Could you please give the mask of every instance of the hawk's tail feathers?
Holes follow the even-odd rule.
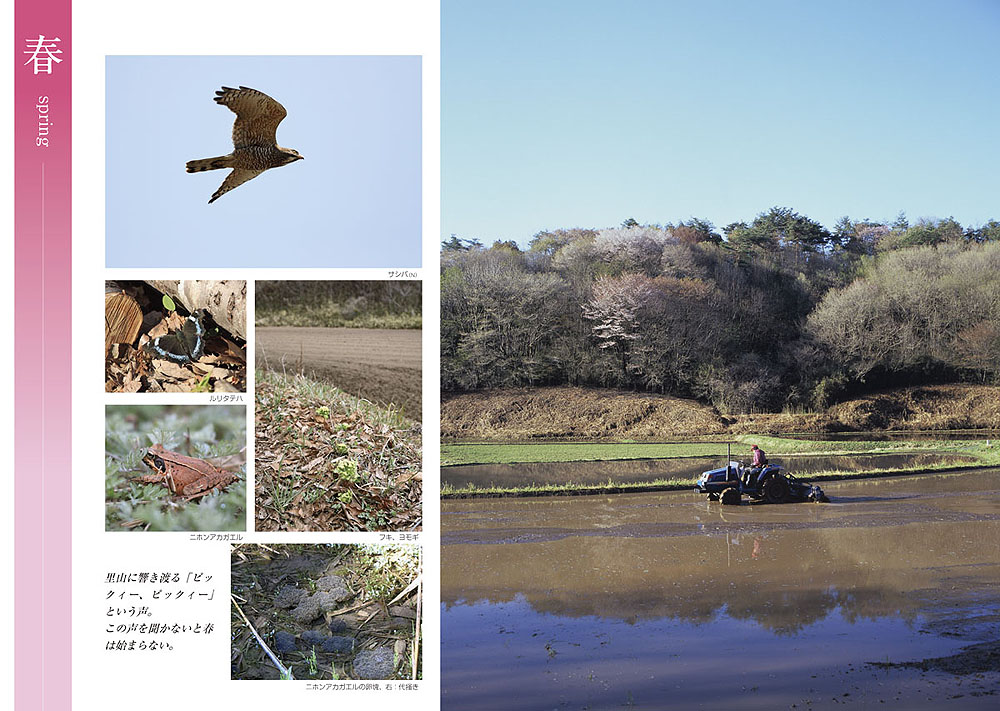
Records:
[[[228,168],[232,167],[230,163],[231,156],[221,156],[217,157],[188,161],[186,164],[186,172],[191,173],[211,170]]]

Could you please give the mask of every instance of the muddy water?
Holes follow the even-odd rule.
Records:
[[[442,503],[442,708],[715,708],[738,709],[875,707],[897,701],[905,708],[996,708],[1000,684],[995,658],[985,672],[959,676],[951,672],[868,665],[872,662],[894,664],[956,655],[968,646],[1000,639],[1000,471],[826,484],[833,503],[722,507],[687,492],[541,499],[448,501]]]
[[[724,465],[724,459],[696,457],[679,459],[507,464],[453,466],[442,468],[442,482],[456,488],[472,485],[479,487],[514,487],[532,484],[588,484],[636,482],[649,482],[661,479],[695,479],[704,471]],[[930,466],[943,463],[956,464],[972,462],[974,458],[961,455],[926,453],[908,454],[829,456],[799,456],[771,457],[772,462],[782,465],[797,476],[806,477],[811,473],[836,469],[847,471],[866,471],[878,469]]]

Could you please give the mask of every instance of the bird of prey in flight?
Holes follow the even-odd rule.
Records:
[[[233,169],[209,200],[210,204],[226,193],[261,174],[268,169],[285,165],[304,158],[296,150],[277,146],[275,130],[288,113],[282,105],[269,96],[255,89],[242,86],[237,89],[225,87],[216,93],[215,101],[236,113],[232,136],[234,147],[233,152],[223,156],[189,161],[185,166],[188,173],[227,168]]]

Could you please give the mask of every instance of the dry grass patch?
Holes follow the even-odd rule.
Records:
[[[517,440],[540,438],[571,438],[591,440],[612,439],[616,440],[661,441],[666,437],[691,437],[724,433],[726,429],[711,408],[694,401],[669,396],[564,386],[566,387],[522,388],[464,394],[445,398],[441,406],[441,438],[490,441]]]
[[[441,407],[441,434],[444,441],[514,442],[537,439],[588,441],[611,441],[662,442],[677,439],[713,439],[721,435],[888,431],[941,431],[973,429],[1000,429],[1000,386],[940,385],[896,389],[864,396],[832,406],[826,412],[725,414],[695,400],[645,393],[572,387],[515,388],[444,396]]]
[[[876,393],[830,407],[830,414],[846,427],[856,430],[947,430],[1000,428],[1000,386],[940,385],[908,388]]]

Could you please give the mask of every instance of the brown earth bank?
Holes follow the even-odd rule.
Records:
[[[362,397],[384,405],[392,404],[403,408],[406,416],[419,422],[421,418],[421,330],[294,327],[259,327],[255,329],[256,365],[280,372],[301,373],[318,380],[332,384],[349,394]]]
[[[661,441],[670,437],[694,437],[733,434],[829,433],[859,431],[911,431],[981,429],[1000,429],[1000,386],[936,385],[883,391],[837,404],[823,412],[726,415],[694,400],[645,393],[572,387],[521,388],[443,396],[441,407],[441,439],[506,441],[530,439],[553,439]]]

